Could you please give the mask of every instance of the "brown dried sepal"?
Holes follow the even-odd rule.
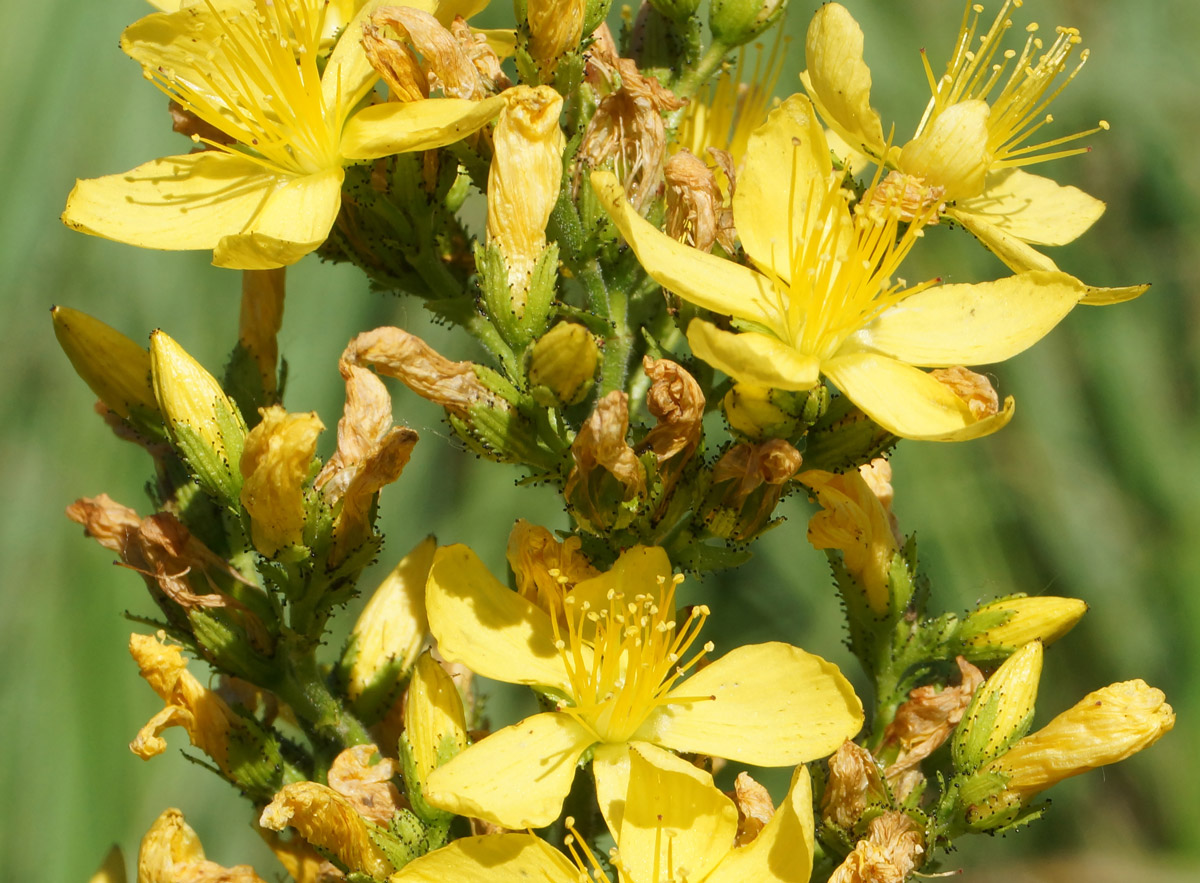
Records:
[[[628,396],[624,391],[614,390],[601,399],[578,433],[570,449],[574,462],[564,487],[564,496],[580,518],[594,527],[607,528],[615,521],[602,500],[608,497],[606,485],[613,481],[620,489],[617,496],[622,504],[644,496],[646,489],[645,469],[626,440],[629,427]]]
[[[912,785],[914,777],[905,775],[913,770],[948,739],[965,712],[975,692],[984,681],[981,671],[961,656],[956,659],[960,672],[960,684],[939,690],[935,685],[919,687],[909,692],[909,699],[899,707],[894,719],[886,728],[880,752],[886,752],[894,746],[898,748],[897,756],[885,770],[885,775],[897,799],[903,801]]]
[[[717,241],[728,254],[736,253],[736,237],[730,208],[726,205],[715,175],[703,161],[684,148],[671,156],[663,166],[666,188],[666,217],[665,232],[673,238],[709,253]]]
[[[358,813],[363,817],[386,826],[400,809],[406,805],[392,781],[397,772],[395,760],[382,758],[372,765],[371,759],[380,752],[375,745],[365,744],[351,747],[340,752],[334,760],[327,774],[327,780],[330,787],[347,799]]]
[[[398,379],[419,395],[445,408],[458,417],[467,418],[471,408],[480,405],[495,410],[510,410],[509,404],[480,381],[473,362],[448,360],[418,337],[396,327],[382,327],[360,334],[352,340],[343,354],[343,361],[351,365],[370,366],[380,373]]]
[[[218,576],[247,585],[254,585],[201,542],[170,512],[160,512],[143,519],[133,510],[118,503],[105,494],[92,498],[80,498],[66,508],[67,517],[85,527],[85,533],[119,556],[123,565],[141,574],[154,595],[157,591],[186,611],[204,608],[226,608],[239,611],[252,636],[265,641],[265,633],[259,620],[240,603],[222,590],[214,578]],[[197,581],[210,591],[201,593],[195,591]]]
[[[424,10],[403,6],[384,6],[373,12],[364,28],[364,46],[372,63],[400,100],[416,100],[440,89],[444,96],[469,100],[478,100],[490,94],[490,83],[486,83],[461,37],[445,27],[432,15]],[[385,28],[395,34],[395,39],[387,36]],[[474,56],[481,54],[478,48],[473,48]]]
[[[736,522],[727,535],[733,539],[746,539],[760,531],[768,522],[785,489],[785,485],[800,469],[802,458],[799,451],[783,439],[770,439],[761,443],[741,443],[729,448],[713,467],[712,484],[717,496],[716,505],[727,512],[736,513]]]
[[[354,364],[344,355],[338,366],[346,384],[346,401],[343,416],[339,421],[337,449],[317,475],[314,485],[331,505],[342,504],[334,527],[335,545],[331,560],[339,561],[368,537],[370,530],[368,522],[371,504],[375,494],[400,476],[419,437],[413,429],[393,426],[391,400],[382,381],[369,370]]]
[[[705,401],[702,390],[690,373],[673,361],[644,356],[643,368],[652,382],[646,397],[647,408],[657,421],[657,425],[649,431],[638,447],[654,451],[665,487],[669,491],[696,450],[701,440]]]
[[[575,185],[578,190],[578,177],[584,167],[603,167],[611,164],[631,202],[641,211],[657,193],[663,180],[663,166],[666,149],[666,137],[663,113],[679,109],[686,103],[652,77],[643,77],[632,59],[619,58],[611,36],[603,26],[596,31],[597,38],[589,52],[588,77],[593,86],[612,89],[601,100],[585,131],[579,150],[580,163]]]
[[[885,803],[887,791],[882,774],[873,756],[864,748],[847,739],[828,761],[829,774],[828,781],[822,800],[822,814],[825,820],[847,831],[852,830],[870,805]]]
[[[918,825],[904,813],[892,811],[883,813],[869,823],[867,837],[859,841],[855,848],[829,878],[829,883],[903,883],[922,864],[925,849],[923,833]]]

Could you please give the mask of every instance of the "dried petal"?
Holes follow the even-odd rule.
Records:
[[[893,784],[906,771],[914,768],[947,740],[967,709],[975,692],[984,681],[982,673],[962,656],[956,659],[960,672],[960,684],[939,690],[933,685],[916,688],[909,693],[909,699],[899,707],[894,719],[885,730],[883,747],[899,746],[898,756],[884,771],[889,783]]]
[[[281,267],[276,269],[243,271],[242,294],[239,324],[239,343],[252,355],[259,369],[263,392],[273,396],[277,390],[277,374],[278,352],[277,335],[281,328],[285,295],[285,268]]]
[[[951,368],[937,369],[930,372],[933,377],[950,389],[961,399],[966,402],[971,413],[979,421],[998,413],[1000,404],[998,395],[988,378],[961,366],[956,366]]]
[[[868,827],[868,836],[857,844],[854,850],[834,872],[829,879],[830,883],[904,883],[912,872],[920,866],[925,851],[923,834],[919,826],[907,814],[892,811],[884,813],[872,820]]]
[[[848,739],[828,761],[829,771],[828,781],[822,801],[822,814],[827,821],[846,830],[853,829],[869,805],[885,802],[886,794],[882,774],[873,756],[864,748]]]
[[[563,598],[578,582],[597,576],[598,572],[581,552],[581,539],[573,536],[559,542],[549,530],[519,518],[510,534],[507,549],[507,558],[514,577],[518,593],[554,616],[562,612]]]
[[[578,433],[571,447],[574,465],[564,486],[564,496],[583,523],[602,528],[613,525],[620,520],[614,509],[638,499],[646,492],[646,472],[626,438],[629,426],[628,396],[624,391],[614,390],[601,399]]]
[[[302,544],[306,517],[304,487],[315,456],[317,439],[324,426],[314,411],[304,414],[289,414],[279,405],[259,410],[262,418],[247,436],[239,468],[244,479],[240,500],[251,517],[251,534],[255,546],[263,555],[272,556],[281,548]]]
[[[372,758],[380,752],[375,745],[365,744],[348,748],[339,753],[331,765],[327,775],[327,780],[330,787],[348,800],[360,816],[384,825],[388,824],[403,805],[402,799],[392,780],[397,773],[395,761],[382,757],[377,763],[371,764]]]
[[[312,845],[330,852],[352,871],[358,871],[377,878],[387,878],[395,869],[370,838],[370,824],[359,815],[350,801],[329,787],[313,782],[300,782],[284,786],[262,813],[260,823],[263,827],[278,831],[292,825]]]
[[[748,844],[754,840],[774,815],[775,808],[767,789],[743,771],[736,777],[734,790],[730,795],[738,811],[738,825],[735,846],[740,847]]]

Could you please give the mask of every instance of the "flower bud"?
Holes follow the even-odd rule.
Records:
[[[215,379],[178,344],[161,330],[151,334],[150,358],[155,395],[177,449],[202,487],[227,506],[238,506],[242,477],[237,465],[241,458],[247,430],[240,412]]]
[[[100,867],[90,879],[89,883],[126,883],[126,878],[124,858],[121,849],[114,844],[110,849]]]
[[[441,665],[427,652],[418,659],[406,696],[404,712],[404,729],[401,739],[401,755],[409,800],[417,816],[429,822],[445,819],[449,814],[426,804],[422,787],[434,769],[444,764],[467,747],[467,733],[463,703],[454,681]]]
[[[651,5],[664,16],[674,21],[683,21],[695,14],[700,4],[700,0],[650,0]]]
[[[998,778],[1004,785],[967,807],[967,822],[977,829],[988,829],[1003,825],[1040,792],[1066,778],[1124,759],[1153,744],[1174,726],[1175,716],[1163,693],[1138,679],[1114,684],[1091,693],[1072,708],[1056,717],[1043,728],[1017,742],[1005,753],[985,766],[963,789],[964,800],[969,800],[975,780]]]
[[[1032,721],[1042,667],[1043,647],[1039,640],[1028,643],[1007,659],[977,691],[955,733],[952,747],[955,765],[961,771],[972,771],[1001,754],[1027,731]]]
[[[803,405],[811,396],[805,393],[799,394],[741,383],[736,383],[725,396],[722,403],[726,419],[733,430],[751,440],[760,440],[766,438],[790,438],[799,432],[804,422],[800,414],[803,410]]]
[[[150,356],[147,350],[111,327],[81,312],[55,305],[51,312],[56,337],[76,372],[111,411],[143,428],[157,427],[161,420],[151,380]]]
[[[760,444],[738,444],[729,448],[713,466],[711,487],[702,515],[705,525],[714,535],[738,541],[748,541],[768,527],[771,515],[779,501],[787,484],[799,469],[802,461],[801,454],[783,439],[770,439]]]
[[[582,528],[597,533],[624,527],[631,521],[646,493],[646,469],[626,440],[629,427],[628,395],[618,390],[610,393],[597,403],[594,411],[584,423],[571,446],[574,464],[564,484],[563,494],[568,506]]]
[[[563,55],[578,46],[583,35],[584,21],[590,11],[588,0],[525,0],[525,17],[530,35],[528,47],[529,54],[537,65],[543,81],[547,81],[553,73]]]
[[[1070,631],[1088,609],[1083,601],[1066,597],[1017,595],[985,604],[967,616],[962,622],[956,637],[960,653],[977,660],[989,660],[1002,658],[1031,641],[1040,641],[1044,644],[1052,643]]]
[[[788,0],[712,0],[709,18],[710,29],[715,40],[731,48],[753,40],[776,22],[785,10]]]
[[[368,723],[378,719],[398,697],[400,687],[412,668],[427,638],[428,626],[425,611],[425,584],[436,547],[433,536],[424,539],[405,556],[379,585],[364,608],[352,631],[342,663],[347,693],[354,705],[354,711]]]
[[[304,488],[314,460],[318,435],[325,428],[315,412],[289,415],[280,405],[259,410],[263,418],[247,435],[239,467],[244,481],[240,496],[242,504],[250,516],[252,541],[260,553],[269,557],[284,547],[303,544],[306,515]]]
[[[808,530],[808,539],[816,549],[840,549],[847,572],[862,586],[870,611],[877,616],[884,616],[892,609],[892,602],[889,578],[893,560],[901,548],[891,522],[890,512],[858,470],[837,474],[820,470],[808,470],[799,477],[811,490],[823,509],[811,517]]]
[[[599,352],[594,336],[582,325],[571,322],[559,322],[533,345],[529,373],[529,381],[534,390],[534,396],[547,407],[568,406],[582,401],[591,390],[599,360]]]

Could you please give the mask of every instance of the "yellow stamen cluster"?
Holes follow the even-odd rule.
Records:
[[[1004,37],[1013,24],[1008,11],[1023,6],[1022,0],[1007,0],[987,31],[976,40],[982,4],[968,5],[946,74],[937,79],[923,50],[922,59],[933,97],[921,122],[920,131],[947,107],[968,100],[987,100],[991,109],[988,119],[988,149],[993,157],[991,168],[1016,167],[1087,152],[1087,147],[1052,150],[1109,127],[1103,120],[1094,128],[1039,143],[1028,143],[1035,132],[1054,120],[1046,109],[1078,73],[1088,59],[1089,50],[1082,50],[1074,67],[1068,70],[1069,59],[1082,40],[1076,28],[1057,26],[1055,39],[1046,51],[1035,22],[1026,27],[1027,38],[1021,51],[1000,48]]]
[[[845,207],[847,195],[837,174],[825,182],[813,179],[809,195],[803,217],[789,216],[789,280],[773,279],[777,302],[767,307],[778,315],[777,325],[781,338],[801,352],[824,359],[833,355],[843,340],[906,297],[937,283],[931,279],[908,288],[902,278],[892,282],[896,271],[923,231],[924,225],[935,217],[936,205],[929,206],[901,231],[907,213],[901,195],[877,199],[877,183],[862,197],[862,209],[851,218]],[[797,175],[793,174],[791,186],[795,191]]]
[[[206,1],[205,6],[183,11],[175,15],[193,15],[196,30],[213,29],[217,32],[198,35],[197,45],[205,49],[204,57],[183,57],[189,64],[187,73],[197,75],[201,82],[192,82],[168,67],[146,68],[145,75],[181,107],[240,142],[247,150],[193,135],[192,140],[257,161],[270,171],[306,174],[340,164],[336,154],[339,133],[334,131],[322,91],[318,61],[326,4],[309,0],[282,2],[259,0],[242,5]],[[196,14],[205,9],[209,15]]]
[[[615,743],[628,742],[653,709],[663,705],[674,684],[714,647],[711,642],[704,644],[701,651],[685,661],[681,661],[694,642],[710,610],[702,604],[691,608],[681,627],[674,618],[674,592],[682,577],[661,578],[658,594],[639,593],[630,598],[614,589],[607,591],[604,608],[593,608],[591,602],[569,595],[563,600],[567,611],[565,628],[552,618],[556,646],[565,663],[571,687],[570,701],[561,701],[558,707],[590,731],[599,742]],[[700,701],[703,697],[672,697],[671,702]]]

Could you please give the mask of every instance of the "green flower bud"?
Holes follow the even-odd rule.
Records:
[[[955,765],[961,770],[972,771],[1001,754],[1026,733],[1032,721],[1042,667],[1043,644],[1036,640],[1028,643],[1007,659],[977,691],[955,732],[952,749]]]
[[[958,646],[954,651],[975,660],[990,660],[1003,658],[1029,642],[1037,640],[1047,645],[1061,638],[1077,623],[1088,609],[1084,602],[1078,599],[1050,596],[1029,597],[1024,595],[1017,595],[985,604],[964,619],[957,635]]]
[[[718,41],[732,48],[755,39],[778,20],[786,8],[787,0],[712,0],[709,22],[713,37]]]
[[[151,334],[150,358],[154,391],[175,446],[205,490],[229,506],[238,506],[243,479],[239,467],[247,432],[245,423],[237,407],[225,393],[216,379],[171,338],[161,330]]]

